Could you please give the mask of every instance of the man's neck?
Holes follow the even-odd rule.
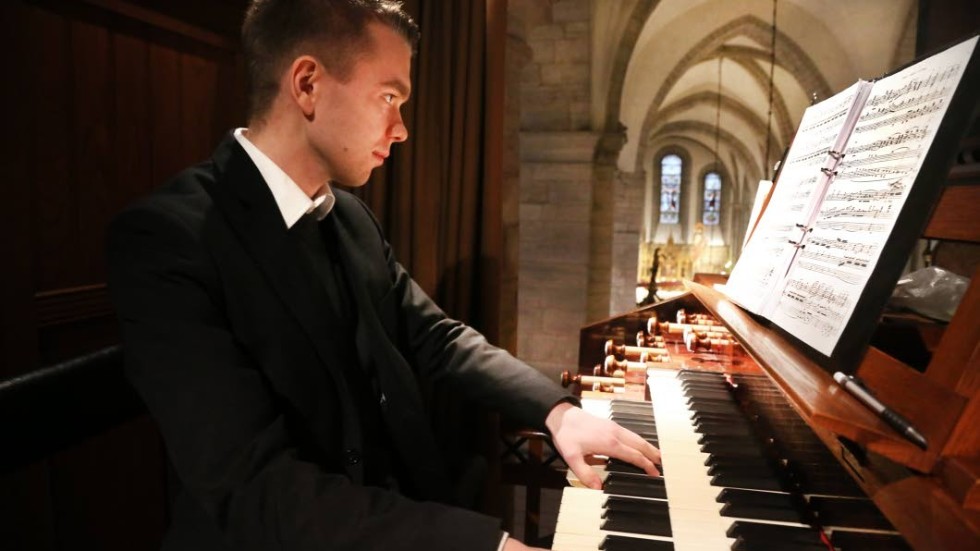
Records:
[[[329,176],[319,165],[315,160],[315,156],[309,154],[307,147],[301,140],[303,134],[301,129],[291,131],[281,125],[255,125],[251,124],[245,132],[246,137],[288,175],[302,190],[309,198],[314,198],[324,193]]]

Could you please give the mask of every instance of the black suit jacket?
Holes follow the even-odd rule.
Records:
[[[268,187],[244,150],[230,135],[207,162],[191,168],[115,218],[109,232],[110,291],[122,324],[128,374],[161,428],[169,453],[187,495],[179,499],[167,547],[186,549],[495,549],[500,539],[499,520],[441,503],[450,495],[450,483],[439,457],[420,393],[419,380],[451,378],[469,397],[539,429],[550,407],[567,396],[558,386],[440,310],[397,263],[373,216],[357,198],[337,189],[335,208],[321,224],[333,224],[358,316],[354,342],[339,338],[327,315],[326,295],[287,229]],[[379,403],[399,467],[416,494],[411,499],[392,491],[364,485],[361,421],[344,380],[339,351],[353,345],[363,365],[374,365],[384,400]]]

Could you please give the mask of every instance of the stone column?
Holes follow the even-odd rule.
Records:
[[[588,310],[587,321],[591,322],[606,318],[610,314],[613,265],[613,243],[615,216],[615,182],[617,170],[616,164],[619,153],[625,143],[625,128],[621,127],[617,131],[604,134],[598,142],[594,156],[593,179],[593,194],[590,241]]]
[[[637,308],[635,292],[637,282],[639,250],[643,219],[646,174],[642,171],[632,173],[617,172],[614,182],[614,215],[612,247],[612,266],[609,307],[607,316],[621,314]]]
[[[598,136],[589,132],[524,132],[521,136],[522,169],[521,182],[520,290],[518,301],[520,324],[518,355],[555,380],[564,369],[576,369],[580,329],[587,321],[586,312],[589,275],[590,216],[592,208],[592,158]]]

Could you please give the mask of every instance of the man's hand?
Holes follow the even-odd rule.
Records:
[[[534,550],[547,551],[542,548],[533,547],[529,547],[524,544],[518,540],[512,538],[508,538],[504,544],[503,551],[536,551]]]
[[[551,433],[553,444],[574,474],[587,486],[594,489],[601,489],[601,479],[589,466],[585,460],[585,456],[597,454],[620,459],[643,469],[649,475],[656,476],[660,474],[655,465],[660,463],[661,457],[659,450],[641,437],[610,420],[598,418],[567,402],[562,402],[553,408],[546,419],[546,425]]]

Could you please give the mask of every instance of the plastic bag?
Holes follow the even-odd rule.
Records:
[[[899,280],[889,302],[890,306],[897,308],[905,308],[928,317],[942,321],[949,321],[955,312],[958,305],[969,284],[969,279],[935,266],[932,266],[911,272]]]

